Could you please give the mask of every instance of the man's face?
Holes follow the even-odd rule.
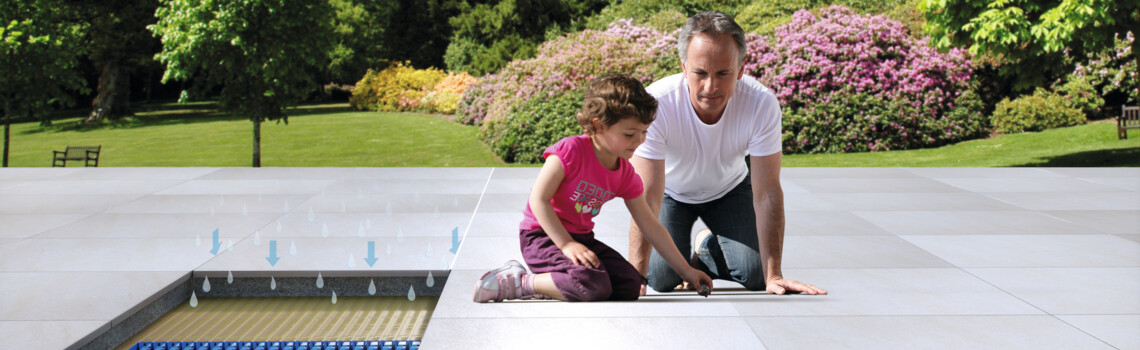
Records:
[[[688,84],[689,96],[697,114],[704,120],[718,120],[724,110],[728,100],[733,95],[737,80],[742,79],[743,71],[739,64],[739,53],[732,35],[723,35],[711,36],[704,34],[700,34],[692,36],[687,51],[687,62],[682,63],[683,72]]]

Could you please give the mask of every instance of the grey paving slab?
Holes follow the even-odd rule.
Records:
[[[4,346],[13,349],[71,349],[76,343],[83,344],[94,338],[93,334],[100,334],[109,329],[110,323],[106,321],[0,321],[0,338],[4,339]]]
[[[250,179],[273,180],[307,180],[311,179],[324,180],[334,180],[344,177],[358,169],[352,168],[285,168],[263,167],[261,168],[222,168],[208,174],[199,177],[199,179],[206,180],[246,180]]]
[[[535,182],[535,178],[493,178],[486,184],[486,193],[499,194],[529,194]]]
[[[3,194],[9,194],[8,189],[16,187],[27,184],[34,181],[30,180],[0,180],[0,190],[4,190]]]
[[[245,215],[224,213],[215,215],[203,214],[96,214],[79,219],[37,235],[35,238],[68,238],[81,239],[94,237],[107,238],[193,238],[199,236],[209,237],[216,228],[220,234],[231,238],[250,235],[277,218],[279,214],[254,213]]]
[[[1140,211],[1114,210],[1106,211],[1048,211],[1042,212],[1048,215],[1067,222],[1086,228],[1091,232],[1121,234],[1135,234],[1140,233]]]
[[[481,194],[486,183],[486,179],[472,179],[468,180],[450,179],[427,179],[418,178],[414,179],[347,179],[338,181],[323,190],[327,194],[387,194],[398,193],[407,194],[412,193],[466,195],[477,195]]]
[[[1140,266],[1140,244],[1112,235],[986,235],[928,236],[901,236],[902,238],[927,251],[960,267],[1115,267]]]
[[[298,211],[283,215],[259,229],[263,237],[307,237],[312,238],[327,237],[446,237],[450,238],[453,230],[458,229],[460,234],[464,232],[471,218],[471,213],[461,213],[447,212],[439,214],[429,213],[401,213],[389,215],[381,213],[316,213],[310,214]],[[276,230],[279,222],[282,230]]]
[[[816,179],[797,179],[789,182],[794,184],[813,193],[943,193],[966,192],[960,188],[938,181],[922,178],[820,178]]]
[[[9,167],[0,169],[0,180],[41,180],[47,178],[57,177],[81,171],[89,171],[89,169],[69,168],[29,168]]]
[[[482,196],[481,202],[479,206],[478,213],[517,213],[521,214],[525,209],[529,198],[528,194],[524,193],[501,194],[499,193],[487,193]]]
[[[361,179],[368,180],[401,180],[406,179],[433,180],[487,180],[493,171],[502,171],[501,169],[483,168],[463,168],[459,167],[439,168],[420,168],[356,168],[341,178],[347,180]]]
[[[6,298],[0,298],[0,309],[5,310],[0,315],[3,321],[90,321],[115,322],[155,299],[155,295],[190,277],[187,271],[149,271],[145,272],[0,272],[0,290]]]
[[[212,236],[203,236],[203,246],[196,246],[194,237],[175,239],[117,239],[99,238],[77,239],[27,239],[0,247],[0,256],[5,257],[0,262],[0,271],[6,272],[85,271],[116,271],[121,272],[144,271],[190,271],[210,259],[213,255],[209,252]],[[232,238],[222,236],[223,242]]]
[[[1083,168],[1044,168],[1042,169],[1050,172],[1073,177],[1107,177],[1130,178],[1136,179],[1140,177],[1140,168],[1134,167],[1104,168]]]
[[[1075,192],[1112,192],[1120,190],[1116,187],[1078,179],[1066,178],[937,178],[937,180],[958,188],[978,193],[1028,192],[1070,193]]]
[[[697,317],[573,318],[557,317],[553,318],[529,318],[524,320],[508,318],[470,319],[433,318],[425,333],[421,348],[428,349],[467,349],[476,348],[499,349],[573,349],[596,348],[637,349],[765,349],[762,344],[743,319],[736,317]]]
[[[0,232],[0,238],[22,239],[34,236],[57,227],[63,226],[89,216],[88,214],[0,214],[0,223],[3,223],[3,228]]]
[[[944,260],[898,237],[878,235],[874,236],[805,236],[785,237],[784,243],[783,268],[889,268],[954,267]]]
[[[978,194],[972,193],[865,193],[833,194],[816,194],[820,199],[834,208],[825,210],[870,211],[992,211],[1014,210],[1019,208],[1001,201]]]
[[[1043,314],[1040,310],[964,271],[953,268],[913,268],[909,269],[784,269],[784,277],[809,283],[828,291],[829,295],[770,295],[758,298],[753,297],[737,299],[734,304],[743,316],[892,316],[915,315],[1028,315]]]
[[[494,168],[493,172],[492,179],[529,179],[532,181],[536,178],[541,169],[540,165],[531,167],[518,167],[498,168]]]
[[[827,349],[850,348],[883,349],[947,348],[978,349],[1113,349],[1109,345],[1051,316],[865,316],[861,317],[750,317],[746,320],[768,348],[777,349]]]
[[[164,213],[168,214],[187,213],[197,214],[222,213],[285,213],[297,208],[297,206],[311,198],[311,195],[266,195],[146,195],[128,202],[119,204],[107,209],[105,213],[157,214]]]
[[[291,238],[275,239],[263,236],[260,243],[255,245],[252,238],[237,242],[232,251],[225,252],[194,268],[195,271],[227,271],[264,272],[261,276],[307,276],[316,277],[317,271],[329,276],[380,276],[386,271],[402,272],[409,271],[447,270],[454,256],[450,251],[450,237],[406,237],[402,239],[392,238]],[[367,262],[369,241],[373,242],[375,262],[371,267]],[[276,244],[276,262],[272,264],[268,260]]]
[[[1063,210],[1105,210],[1110,211],[1119,210],[1140,211],[1140,196],[1135,193],[1113,192],[1051,193],[991,193],[986,195],[995,199],[1023,208],[1033,210]]]
[[[317,194],[333,185],[336,181],[330,180],[269,180],[259,179],[237,180],[202,180],[198,179],[185,182],[155,193],[160,195],[290,195]]]
[[[1068,176],[1050,171],[1044,168],[909,168],[905,171],[924,177],[931,178],[1062,178]]]
[[[1117,234],[1117,236],[1126,239],[1136,242],[1140,243],[1140,234]]]
[[[1140,332],[1135,331],[1140,329],[1140,315],[1060,315],[1056,317],[1119,349],[1140,349]]]
[[[57,178],[63,180],[155,180],[159,179],[172,180],[188,180],[200,177],[219,170],[221,168],[180,168],[158,167],[141,167],[131,168],[116,167],[112,168],[88,168],[81,171],[74,171],[59,175]]]
[[[418,193],[361,195],[347,194],[327,194],[314,196],[301,205],[294,208],[297,212],[307,213],[310,209],[317,213],[381,213],[385,214],[416,213],[436,213],[457,212],[470,214],[477,203],[479,197],[474,195],[444,194]]]
[[[840,168],[818,167],[783,167],[781,170],[781,179],[789,178],[798,179],[831,178],[917,178],[920,177],[904,168]]]
[[[827,194],[803,193],[790,193],[784,192],[784,206],[786,212],[799,211],[840,211],[844,209],[829,199],[824,197]]]
[[[1140,284],[1140,267],[1090,267],[1088,268],[972,268],[966,269],[969,273],[1051,314],[1104,315],[1140,315]]]
[[[606,302],[572,303],[556,301],[529,301],[517,300],[498,303],[476,303],[472,301],[474,288],[478,279],[487,271],[483,270],[453,270],[449,277],[448,282],[433,314],[433,318],[483,319],[492,318],[554,318],[558,317],[571,318],[672,317],[682,318],[699,317],[717,317],[740,316],[731,303],[732,296],[716,294],[708,298],[701,297],[694,292],[658,294],[649,295],[634,302]]]
[[[466,230],[468,236],[475,237],[518,237],[519,233],[519,225],[523,218],[523,213],[521,210],[515,213],[509,212],[488,213],[482,212],[475,214],[470,229]]]
[[[1056,216],[1033,211],[853,211],[852,214],[873,224],[891,233],[899,235],[1009,235],[1032,234],[1073,234],[1104,233],[1101,231],[1060,219]]]
[[[0,200],[0,214],[90,214],[100,212],[131,201],[141,197],[141,195],[1,195]]]
[[[785,211],[785,236],[807,236],[824,235],[833,236],[856,235],[890,235],[888,231],[859,216],[847,211]]]
[[[153,193],[176,185],[184,180],[167,180],[133,179],[131,180],[55,180],[33,181],[18,187],[6,189],[6,194],[15,195],[105,195],[146,194]]]
[[[1120,189],[1130,191],[1140,191],[1140,179],[1133,177],[1082,177],[1080,180],[1111,186]]]

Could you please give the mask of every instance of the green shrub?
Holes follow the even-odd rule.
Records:
[[[539,95],[528,100],[502,118],[488,120],[481,129],[481,139],[491,147],[493,152],[507,162],[532,163],[542,163],[542,151],[564,137],[583,134],[581,126],[577,123],[576,114],[580,109],[584,94],[583,90],[577,89],[558,96]]]
[[[1014,100],[1004,99],[996,105],[992,118],[995,131],[1006,134],[1018,133],[1026,131],[1040,131],[1053,128],[1082,124],[1086,122],[1085,114],[1064,96],[1039,87],[1032,95],[1025,95]]]
[[[699,12],[709,10],[718,10],[732,15],[736,15],[736,8],[748,2],[741,0],[627,0],[608,6],[586,20],[586,29],[603,30],[618,19],[634,19],[634,25],[646,26],[659,31],[670,32],[680,28],[684,23],[684,19]],[[678,22],[662,20],[668,18],[675,18],[674,13],[680,13],[683,18]]]
[[[792,19],[792,14],[801,9],[810,9],[816,6],[820,2],[816,0],[783,0],[785,1],[767,2],[755,2],[744,6],[739,10],[739,14],[734,18],[739,25],[748,33],[754,33],[765,36],[770,36],[775,33],[775,28],[789,23]]]
[[[1059,86],[1055,87],[1054,91],[1058,94],[1065,97],[1068,106],[1080,110],[1087,118],[1099,116],[1104,100],[1100,96],[1095,87],[1090,83],[1086,77],[1070,75],[1071,80]]]

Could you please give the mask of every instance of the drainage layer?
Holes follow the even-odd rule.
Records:
[[[125,350],[139,342],[262,341],[292,341],[421,340],[439,298],[435,296],[416,297],[413,301],[403,296],[347,296],[334,299],[328,297],[243,297],[201,298],[195,308],[185,302],[155,321],[145,329],[121,344],[116,348]]]

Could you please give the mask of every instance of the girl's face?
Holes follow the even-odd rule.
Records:
[[[595,131],[594,140],[601,146],[603,150],[609,153],[625,159],[630,159],[639,145],[644,142],[649,124],[645,124],[635,117],[627,117],[614,124],[606,127],[599,119],[594,119]]]

